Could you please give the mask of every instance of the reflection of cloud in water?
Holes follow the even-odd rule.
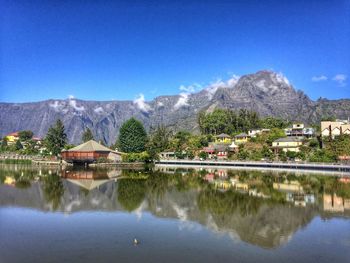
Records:
[[[79,200],[74,200],[66,204],[65,208],[64,209],[65,212],[71,212],[74,206],[79,207],[81,205],[81,201]]]
[[[209,213],[207,220],[206,227],[209,229],[214,233],[219,236],[222,236],[227,235],[231,238],[234,243],[238,243],[241,242],[241,238],[240,237],[236,231],[232,229],[220,229],[215,222],[213,217]]]
[[[144,200],[138,208],[133,211],[133,212],[136,216],[138,221],[140,221],[142,217],[143,213],[143,211],[147,206],[147,202]]]
[[[177,215],[177,217],[180,221],[178,227],[178,228],[180,231],[184,230],[193,231],[198,231],[202,228],[196,223],[191,221],[189,221],[188,212],[189,209],[187,208],[183,208],[178,205],[174,202],[171,202],[172,207],[176,213]]]

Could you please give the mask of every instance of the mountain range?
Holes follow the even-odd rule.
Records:
[[[332,116],[342,119],[347,119],[350,115],[350,99],[329,100],[321,98],[316,101],[312,100],[300,90],[296,90],[283,75],[272,71],[263,70],[252,74],[232,78],[225,82],[220,81],[205,88],[197,91],[195,87],[182,87],[182,91],[179,95],[163,96],[156,97],[151,101],[145,101],[142,96],[132,101],[87,101],[71,98],[64,100],[58,100],[52,99],[38,102],[24,103],[0,103],[0,136],[4,136],[9,133],[21,130],[32,130],[37,137],[44,137],[48,129],[59,118],[63,121],[70,143],[80,143],[83,131],[88,127],[92,130],[96,139],[101,140],[110,145],[116,141],[121,123],[133,116],[142,121],[147,129],[163,124],[176,131],[181,130],[198,131],[197,114],[202,110],[209,112],[216,108],[245,109],[256,111],[262,116],[269,116],[280,117],[292,121],[301,121],[309,124],[318,122],[323,116]]]

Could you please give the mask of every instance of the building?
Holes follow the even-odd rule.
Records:
[[[224,145],[216,145],[215,148],[216,155],[218,159],[227,159],[228,155],[228,147]]]
[[[265,133],[269,133],[270,131],[270,129],[252,129],[254,130],[249,130],[248,132],[248,136],[252,138],[256,137],[257,135]]]
[[[238,152],[239,150],[239,146],[234,143],[236,142],[232,142],[230,146],[229,147],[230,152]]]
[[[219,143],[230,144],[232,142],[232,138],[228,135],[224,133],[221,134],[216,136],[215,139],[215,143]]]
[[[303,142],[302,138],[298,137],[284,137],[286,138],[282,138],[275,140],[272,144],[272,149],[273,149],[275,153],[279,153],[281,151],[288,152],[286,151],[299,152],[300,148],[303,144]]]
[[[241,133],[235,136],[235,142],[236,144],[240,144],[248,142],[249,135],[245,133]]]
[[[330,136],[334,138],[336,136],[338,136],[342,134],[350,134],[350,125],[349,121],[322,121],[321,124],[321,134],[323,137],[327,137]]]
[[[121,153],[115,152],[108,148],[100,144],[93,140],[89,140],[91,141],[86,142],[71,149],[62,151],[62,157],[66,162],[71,163],[83,163],[87,164],[96,162],[99,158],[104,158],[109,159],[110,153],[116,154],[120,155],[120,161],[121,159]]]
[[[315,135],[315,131],[314,128],[309,127],[305,127],[303,123],[294,123],[291,128],[288,128],[284,129],[286,136],[294,136],[305,137],[309,138],[314,136]]]
[[[223,144],[212,144],[207,147],[204,147],[203,150],[205,152],[208,154],[208,158],[210,159],[214,158],[221,159],[227,159],[229,152],[235,150],[235,146],[234,148],[231,148],[232,144],[231,145]]]
[[[11,133],[5,136],[5,137],[7,140],[8,145],[10,145],[16,143],[17,140],[19,140],[19,132],[14,132],[12,133]]]

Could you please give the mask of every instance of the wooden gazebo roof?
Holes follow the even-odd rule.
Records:
[[[66,151],[71,152],[75,152],[73,151],[82,152],[111,152],[112,150],[108,148],[93,140],[91,140],[68,150]]]

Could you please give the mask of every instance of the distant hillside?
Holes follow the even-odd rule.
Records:
[[[38,136],[44,137],[48,129],[58,118],[63,119],[70,143],[79,143],[84,129],[88,127],[94,132],[96,138],[102,140],[108,144],[114,143],[117,137],[120,126],[127,119],[134,116],[142,121],[147,128],[163,123],[175,130],[185,129],[191,131],[198,130],[196,119],[198,112],[202,110],[211,111],[216,108],[223,108],[238,109],[243,108],[256,111],[262,116],[270,116],[281,117],[293,121],[300,121],[311,123],[319,121],[322,116],[332,116],[345,119],[350,116],[350,99],[333,100],[321,99],[317,101],[313,101],[301,91],[295,90],[285,77],[272,71],[260,71],[256,73],[243,76],[238,79],[231,79],[227,82],[216,83],[196,93],[185,92],[174,96],[161,96],[147,102],[141,99],[133,101],[85,101],[77,99],[51,100],[29,103],[0,103],[0,137],[11,132],[26,129],[30,129]]]

